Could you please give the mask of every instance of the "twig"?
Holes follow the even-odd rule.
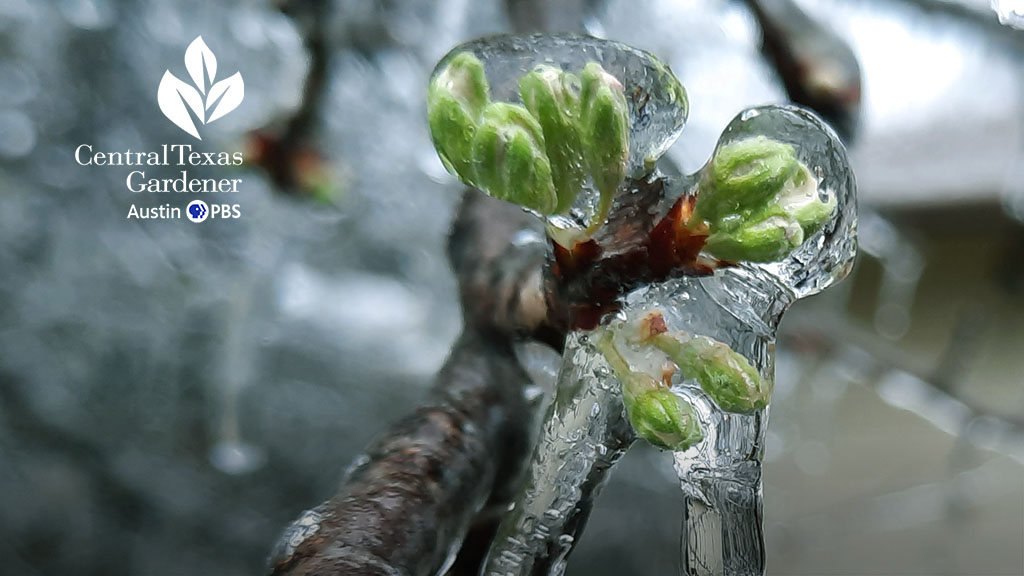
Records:
[[[338,493],[286,532],[270,564],[274,575],[433,575],[458,548],[472,523],[477,528],[467,540],[475,546],[459,564],[470,574],[491,541],[494,522],[472,520],[489,500],[508,501],[508,492],[527,453],[531,413],[522,392],[529,379],[517,361],[512,346],[515,334],[538,334],[560,348],[559,332],[547,325],[540,279],[544,243],[516,242],[516,238],[536,232],[536,224],[519,209],[468,190],[453,231],[449,251],[463,298],[466,329],[436,380],[430,403],[399,423],[369,449],[363,463],[347,477]]]
[[[620,304],[619,297],[639,286],[680,276],[705,276],[730,263],[706,258],[700,253],[707,237],[706,231],[690,229],[686,224],[694,208],[695,197],[689,194],[672,199],[664,176],[655,176],[648,180],[631,180],[626,183],[629,193],[622,196],[609,215],[608,221],[594,238],[567,248],[553,243],[553,258],[546,277],[549,307],[552,324],[586,330],[596,328],[603,316],[616,310]]]
[[[457,342],[435,385],[432,402],[397,424],[368,450],[364,462],[351,473],[333,498],[316,509],[315,521],[288,532],[271,563],[273,575],[389,575],[428,576],[436,573],[458,547],[474,515],[485,505],[495,486],[514,476],[525,453],[526,426],[530,419],[522,388],[529,380],[515,358],[509,338],[468,330]]]
[[[615,209],[601,235],[545,262],[548,242],[537,219],[515,206],[471,190],[465,194],[449,241],[449,254],[459,285],[466,328],[435,385],[434,401],[394,427],[367,455],[367,460],[345,482],[337,494],[287,531],[272,561],[274,575],[351,574],[432,575],[462,541],[474,515],[491,499],[493,504],[504,502],[525,456],[531,414],[521,394],[527,379],[510,346],[516,338],[534,338],[561,350],[568,327],[597,320],[612,308],[618,296],[639,283],[672,275],[709,273],[713,268],[694,259],[704,240],[681,235],[677,224],[686,219],[693,204],[690,197],[677,198],[666,215],[649,209],[665,202],[663,180],[632,183],[639,191]],[[459,565],[460,573],[471,574],[493,536],[494,520],[486,515],[477,520]],[[580,510],[580,531],[590,510]]]
[[[513,204],[495,199],[475,191],[467,191],[452,229],[448,253],[459,282],[460,297],[467,325],[483,330],[533,338],[561,351],[565,336],[564,327],[555,320],[559,314],[550,309],[557,304],[545,296],[544,270],[547,241],[540,221]]]

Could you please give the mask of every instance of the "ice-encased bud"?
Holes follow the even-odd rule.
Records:
[[[712,228],[713,232],[707,239],[703,250],[713,256],[723,260],[759,263],[776,262],[782,260],[802,244],[805,238],[803,229],[798,221],[786,215],[773,216],[758,219],[750,217],[737,227],[722,229]]]
[[[622,84],[595,61],[585,65],[581,79],[580,107],[581,111],[580,125],[583,138],[584,155],[593,181],[600,194],[599,208],[594,222],[601,223],[606,217],[616,190],[625,177],[629,159],[629,124],[628,109]]]
[[[448,170],[470,184],[473,180],[470,150],[480,116],[488,102],[488,84],[482,63],[471,52],[461,52],[453,57],[431,80],[428,90],[428,121],[432,139],[442,161]]]
[[[827,220],[835,206],[834,196],[824,201],[818,197],[817,182],[806,166],[797,159],[794,146],[761,135],[736,141],[719,147],[700,180],[695,219],[706,219],[711,233],[704,251],[720,259],[753,262],[773,262],[781,260],[802,244],[806,235],[815,231]]]
[[[622,388],[623,402],[631,425],[638,436],[659,447],[674,450],[684,450],[703,440],[703,434],[698,416],[692,405],[683,398],[676,396],[667,385],[645,372],[634,371],[616,346],[612,331],[604,330],[597,338],[594,345],[612,369]]]
[[[783,185],[779,192],[762,206],[751,211],[729,216],[711,226],[711,233],[704,248],[706,252],[720,259],[763,263],[780,261],[797,248],[829,219],[836,206],[835,195],[828,195],[824,201],[819,197],[816,180],[804,164],[798,163],[798,169]]]
[[[579,103],[580,81],[576,75],[548,65],[539,65],[519,81],[519,92],[525,107],[538,121],[543,131],[547,156],[551,167],[552,179],[558,199],[555,214],[567,211],[582,188],[586,177],[579,126],[580,112]]]
[[[549,137],[549,127],[563,125],[564,118],[549,117],[540,111],[540,105],[549,94],[554,101],[570,104],[576,90],[576,80],[591,63],[604,73],[595,77],[612,87],[611,79],[621,87],[613,92],[598,91],[595,95],[591,128],[592,134],[618,134],[610,143],[619,146],[626,142],[624,176],[640,177],[648,173],[681,132],[689,112],[686,92],[667,66],[649,53],[616,42],[580,35],[497,35],[478,39],[459,45],[441,60],[431,78],[438,77],[452,61],[464,53],[470,53],[481,62],[488,81],[490,102],[524,103],[539,120],[550,147],[546,152],[552,172],[553,183],[559,200],[550,222],[563,229],[569,227],[582,229],[582,225],[600,220],[601,202],[599,188],[612,189],[611,181],[621,181],[617,161],[608,171],[600,161],[596,175],[591,177],[590,165],[583,157],[584,133],[581,117],[574,117],[581,146],[578,155],[572,152],[572,131],[559,131],[567,139],[565,144]],[[624,107],[625,122],[600,125],[609,118],[623,119],[619,112]],[[487,188],[457,172],[461,179],[490,193]],[[582,105],[575,111],[567,105],[565,116],[582,115]],[[584,172],[582,182],[577,183],[581,173],[575,168],[577,162]],[[560,82],[555,82],[555,71],[562,72]],[[596,138],[597,143],[609,148],[609,143]],[[604,156],[618,156],[605,150]],[[621,92],[621,98],[608,96]]]
[[[541,127],[523,106],[498,102],[494,102],[487,105],[482,114],[480,125],[473,139],[471,154],[475,183],[495,197],[515,203],[543,214],[551,214],[558,204],[551,176],[551,168],[545,153],[545,141]]]
[[[652,54],[618,42],[576,34],[536,34],[532,35],[497,35],[478,38],[455,47],[441,60],[433,73],[434,78],[455,58],[468,51],[481,61],[488,80],[491,101],[520,102],[519,80],[540,65],[550,66],[580,76],[588,63],[596,63],[623,86],[628,108],[628,125],[630,149],[629,171],[644,170],[645,160],[660,158],[681,133],[689,111],[686,91],[667,65]]]
[[[663,333],[652,337],[649,342],[666,353],[679,368],[685,378],[693,378],[723,411],[738,413],[751,413],[765,408],[769,403],[772,390],[771,380],[763,378],[747,359],[724,343],[709,337],[681,332],[676,334]]]
[[[783,186],[796,172],[799,164],[793,146],[762,136],[757,136],[727,144],[717,150],[702,178],[697,203],[697,214],[713,223],[732,214],[745,214],[759,208],[781,191]]]
[[[848,274],[856,251],[856,185],[844,147],[833,130],[812,112],[799,107],[771,105],[748,109],[740,113],[727,125],[712,155],[712,160],[726,150],[759,149],[761,153],[773,147],[780,158],[789,158],[789,148],[795,154],[796,170],[789,174],[775,194],[760,206],[739,210],[726,203],[723,215],[709,209],[715,220],[705,215],[706,204],[695,211],[700,218],[708,220],[710,235],[705,253],[740,263],[741,274],[770,281],[782,290],[788,300],[816,293]],[[698,206],[712,176],[713,161],[709,161],[695,177]],[[783,171],[762,170],[766,181],[778,181],[773,175]],[[770,141],[776,144],[750,145]]]
[[[647,389],[635,395],[627,393],[629,387],[624,380],[624,403],[630,421],[638,437],[642,438],[659,447],[675,451],[687,449],[701,441],[703,437],[698,417],[694,408],[684,399],[676,395],[668,388]]]

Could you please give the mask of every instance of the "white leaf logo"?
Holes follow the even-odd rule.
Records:
[[[206,79],[203,72],[204,68],[208,73],[208,78],[211,85],[216,75],[217,64],[215,56],[203,40],[200,35],[192,42],[186,50],[184,59],[186,68],[194,83],[201,93],[206,94]]]
[[[213,111],[205,122],[209,123],[222,117],[233,110],[241,103],[244,96],[244,83],[240,73],[236,72],[234,75],[217,83],[212,85],[207,97],[206,106],[207,110],[214,106]]]
[[[158,89],[158,104],[164,115],[180,128],[196,138],[202,140],[195,122],[196,118],[200,124],[208,124],[226,115],[239,106],[244,97],[244,84],[240,71],[220,82],[216,82],[217,58],[199,35],[186,49],[184,60],[187,71],[194,85],[187,84],[166,70]]]
[[[181,81],[168,71],[166,71],[158,88],[158,104],[164,115],[180,128],[200,140],[202,140],[189,113],[189,108],[202,122],[204,117],[204,107],[201,95],[195,88]]]

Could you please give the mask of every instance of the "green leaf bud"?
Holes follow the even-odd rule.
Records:
[[[625,177],[629,156],[629,111],[622,84],[615,77],[608,73],[595,61],[586,65],[582,74],[580,102],[581,113],[580,126],[584,148],[584,155],[593,181],[600,194],[599,206],[591,227],[602,224],[610,209],[616,190]]]
[[[799,222],[790,216],[782,215],[771,215],[759,220],[752,217],[753,222],[745,222],[734,228],[723,230],[712,228],[712,234],[707,238],[704,251],[717,258],[724,260],[764,263],[782,260],[803,243],[804,232]]]
[[[701,181],[696,210],[701,217],[713,222],[729,214],[750,212],[758,210],[779,193],[783,186],[797,171],[799,162],[792,146],[763,136],[757,136],[725,144],[717,150]]]
[[[472,142],[471,153],[475,185],[497,198],[509,201],[543,214],[551,214],[557,206],[557,199],[551,177],[551,168],[545,152],[545,142],[541,127],[524,107],[507,103],[495,102],[487,105],[482,114],[480,125]]]
[[[630,422],[638,436],[659,447],[672,450],[685,450],[704,439],[702,429],[695,410],[686,400],[675,395],[667,386],[648,374],[632,370],[615,345],[612,333],[606,329],[596,341],[595,346],[604,356],[622,387],[624,405]]]
[[[685,450],[704,439],[698,416],[692,405],[665,387],[645,391],[636,396],[625,396],[625,404],[628,416],[633,427],[638,436],[661,448],[677,451]]]
[[[578,129],[580,81],[577,77],[558,68],[546,65],[538,65],[534,70],[520,79],[519,90],[524,105],[538,121],[543,130],[546,152],[551,168],[553,182],[558,199],[555,213],[562,213],[568,210],[582,188],[585,176],[581,137]]]
[[[489,89],[482,62],[469,52],[462,52],[454,57],[443,70],[433,78],[428,88],[428,121],[433,142],[446,169],[468,184],[475,185],[471,161],[471,146],[480,116],[488,101]]]
[[[737,413],[751,413],[765,408],[769,403],[772,390],[771,381],[762,378],[746,358],[734,351],[726,344],[706,336],[698,336],[681,333],[673,334],[663,333],[651,337],[649,342],[666,353],[678,366],[685,377],[695,379],[716,404],[725,411]]]

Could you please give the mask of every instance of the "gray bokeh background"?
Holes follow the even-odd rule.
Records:
[[[193,143],[202,151],[247,150],[247,133],[288,115],[298,105],[309,62],[299,27],[270,1],[0,0],[0,574],[251,574],[259,572],[279,530],[301,511],[331,495],[345,467],[371,438],[418,404],[462,323],[442,245],[461,188],[436,159],[425,126],[425,83],[435,61],[459,41],[513,28],[503,1],[331,1],[330,68],[318,143],[336,192],[330,204],[286,195],[252,167],[195,169],[194,176],[242,178],[238,221],[126,220],[129,205],[186,204],[179,195],[133,194],[124,187],[128,167],[78,166],[73,151],[83,142],[103,151],[154,150],[162,144]],[[999,24],[985,1],[809,0],[801,4],[852,44],[864,72],[863,126],[851,153],[860,186],[862,257],[843,286],[796,306],[782,325],[765,473],[765,525],[770,575],[1024,575],[1024,33]],[[537,3],[556,28],[578,29],[650,50],[671,64],[691,96],[691,121],[670,154],[686,170],[703,164],[728,119],[745,106],[785,100],[779,80],[758,52],[759,32],[746,7],[733,1]],[[617,470],[570,565],[569,574],[675,574],[681,497],[667,455],[637,448]],[[221,76],[242,72],[246,98],[236,111],[204,129],[202,143],[193,141],[159,113],[155,91],[166,69],[184,78],[184,48],[200,34],[217,56]],[[148,167],[147,176],[176,177],[175,168]],[[543,353],[530,357],[543,375]]]

